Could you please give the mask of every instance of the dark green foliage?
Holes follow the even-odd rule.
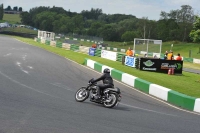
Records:
[[[4,12],[3,4],[1,4],[0,7],[0,20],[3,20],[3,16]]]
[[[146,17],[141,18],[137,18],[133,15],[117,14],[108,14],[103,13],[102,9],[96,8],[98,9],[91,8],[91,10],[84,10],[80,13],[76,13],[64,10],[62,7],[57,7],[53,6],[52,8],[42,6],[33,8],[28,12],[24,12],[20,15],[22,23],[28,25],[35,27],[41,30],[52,31],[56,33],[69,34],[90,35],[88,36],[102,37],[106,41],[118,41],[122,42],[123,41],[130,42],[134,40],[134,38],[159,39],[165,41],[190,41],[189,34],[192,29],[193,16],[192,7],[188,5],[183,5],[180,10],[172,10],[168,13],[162,11],[160,15],[161,19],[157,21],[150,20]],[[184,12],[188,16],[183,16]]]

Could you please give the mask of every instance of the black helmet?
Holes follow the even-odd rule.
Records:
[[[103,72],[106,73],[110,73],[110,70],[107,68],[105,68]]]

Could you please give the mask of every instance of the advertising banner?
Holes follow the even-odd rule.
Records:
[[[166,60],[156,59],[144,58],[140,58],[140,70],[149,71],[154,71],[158,72],[167,73],[170,68],[174,68],[174,73],[181,74],[182,74],[183,65],[183,61],[171,60]]]
[[[89,48],[89,53],[88,54],[92,56],[96,55],[95,54],[95,52],[96,48]]]
[[[135,58],[130,56],[126,56],[125,59],[125,65],[132,67],[135,67]]]
[[[145,58],[141,58],[140,61],[140,70],[149,71],[158,71],[158,60]]]
[[[101,53],[101,57],[104,58],[109,59],[115,61],[117,60],[117,52],[113,52],[105,50],[102,50]]]

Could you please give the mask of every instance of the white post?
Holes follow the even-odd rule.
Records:
[[[135,42],[136,40],[134,38],[134,44],[133,49],[135,54]]]
[[[147,45],[147,56],[148,54],[148,48],[149,40],[148,38]]]
[[[162,45],[162,41],[161,39],[160,50],[160,56],[161,54]]]

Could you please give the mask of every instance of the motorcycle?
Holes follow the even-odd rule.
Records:
[[[89,98],[90,98],[90,101],[93,102],[101,104],[103,104],[103,106],[107,108],[111,108],[118,105],[121,100],[121,92],[119,88],[118,87],[112,88],[108,88],[104,89],[102,95],[101,93],[101,98],[99,99],[96,98],[97,94],[97,83],[93,83],[92,85],[91,81],[95,79],[91,78],[93,79],[89,80],[88,85],[87,87],[81,87],[80,90],[79,88],[75,94],[75,100],[78,102],[82,102]]]

